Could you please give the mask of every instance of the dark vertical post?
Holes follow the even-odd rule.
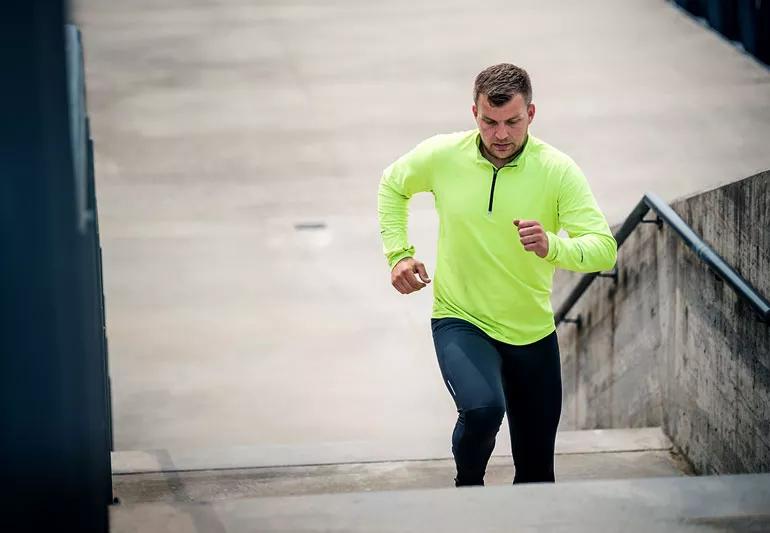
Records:
[[[739,34],[739,38],[747,52],[755,56],[766,64],[770,64],[770,0],[737,0],[737,18]]]
[[[108,532],[108,506],[111,495],[109,423],[106,364],[95,209],[88,201],[90,160],[84,94],[74,99],[67,79],[74,74],[67,60],[66,12],[64,2],[54,0],[9,0],[0,7],[0,30],[8,44],[0,47],[0,63],[4,70],[0,87],[0,480],[4,529],[31,531],[48,530]],[[82,108],[72,108],[80,100]]]

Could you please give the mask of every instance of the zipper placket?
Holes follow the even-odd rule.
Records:
[[[496,166],[493,172],[493,178],[491,186],[488,207],[488,214],[491,215],[493,207],[494,193],[497,177],[499,170]]]
[[[505,165],[504,167],[498,168],[493,166],[493,177],[490,192],[488,207],[488,215],[492,215],[495,188],[498,174],[501,169],[507,167],[514,168],[518,165],[514,164],[515,165]]]

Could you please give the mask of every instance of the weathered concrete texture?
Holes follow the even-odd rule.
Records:
[[[112,453],[112,474],[128,474],[183,471],[236,469],[274,467],[416,461],[452,458],[450,447],[444,435],[431,439],[427,439],[407,444],[400,440],[343,442],[319,442],[308,445],[263,445],[210,448],[143,450],[120,451]],[[659,427],[646,428],[579,431],[562,431],[557,434],[555,451],[556,455],[650,451],[663,451],[671,449],[671,443]],[[507,431],[504,427],[499,436],[494,455],[510,457],[511,449]]]
[[[117,452],[113,454],[114,489],[122,504],[149,502],[203,502],[252,497],[439,488],[452,486],[456,468],[444,445],[437,448],[421,450],[422,456],[415,455],[416,450],[405,450],[390,442],[366,447],[357,442],[346,446],[339,444],[332,449],[275,449],[263,447],[177,452]],[[557,436],[556,459],[556,476],[558,481],[597,479],[626,479],[644,477],[680,476],[691,473],[684,459],[672,450],[671,442],[659,428],[562,431]],[[510,484],[515,471],[511,455],[499,455],[490,459],[485,480],[487,486]]]
[[[651,532],[734,531],[767,531],[770,526],[770,475],[748,475],[744,476],[690,477],[578,482],[456,489],[443,489],[241,499],[201,504],[157,503],[115,506],[110,509],[113,533],[144,532],[211,533],[264,532],[374,532],[423,533],[427,531],[456,532],[552,532],[593,533],[601,531]]]
[[[656,226],[643,226],[633,233],[619,251],[617,284],[610,278],[598,278],[573,309],[571,316],[579,316],[583,322],[581,329],[569,323],[561,327],[558,333],[563,361],[564,403],[562,428],[584,428],[643,427],[661,424],[660,395],[658,375],[660,368],[660,340],[657,317],[657,258],[655,244]],[[553,300],[560,301],[560,295],[572,288],[581,276],[560,270],[555,281],[560,291]]]
[[[238,498],[394,490],[451,488],[456,471],[452,459],[433,460],[258,468],[114,475],[113,480],[114,493],[123,504],[150,502],[195,502],[218,501]],[[627,479],[686,475],[689,471],[686,462],[674,451],[636,451],[557,455],[555,469],[558,482],[593,479]],[[485,485],[490,486],[511,484],[515,471],[511,457],[497,456],[490,460],[485,478]]]
[[[757,315],[703,264],[667,226],[660,230],[653,225],[642,225],[631,235],[619,252],[620,279],[617,285],[607,279],[597,280],[572,312],[585,318],[582,329],[568,324],[560,327],[560,339],[565,361],[565,416],[570,426],[579,428],[645,425],[661,419],[666,431],[701,473],[732,473],[770,471],[770,327],[757,321]],[[764,295],[770,295],[770,171],[674,202],[672,207],[708,244]],[[576,277],[562,273],[557,301],[575,283]]]
[[[659,245],[660,263],[659,278],[668,278],[673,287],[661,284],[659,298],[667,302],[660,316],[661,335],[665,341],[664,349],[666,366],[664,422],[666,430],[700,471],[706,473],[730,473],[770,471],[770,325],[758,322],[754,311],[717,277],[667,229]],[[770,170],[757,176],[675,202],[672,206],[713,248],[763,295],[770,298]]]

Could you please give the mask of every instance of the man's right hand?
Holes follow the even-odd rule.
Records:
[[[431,282],[426,270],[424,264],[412,258],[404,258],[397,263],[394,267],[391,274],[391,281],[394,288],[403,294],[409,294],[417,291],[423,288]]]

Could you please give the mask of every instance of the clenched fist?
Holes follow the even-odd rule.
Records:
[[[538,256],[542,258],[546,257],[548,253],[548,238],[546,233],[538,221],[532,220],[519,220],[517,219],[512,222],[518,229],[521,244],[523,245],[525,250],[533,252]]]
[[[404,258],[397,263],[394,267],[391,274],[391,283],[401,294],[409,294],[423,288],[431,281],[425,268],[424,264],[412,258]]]

